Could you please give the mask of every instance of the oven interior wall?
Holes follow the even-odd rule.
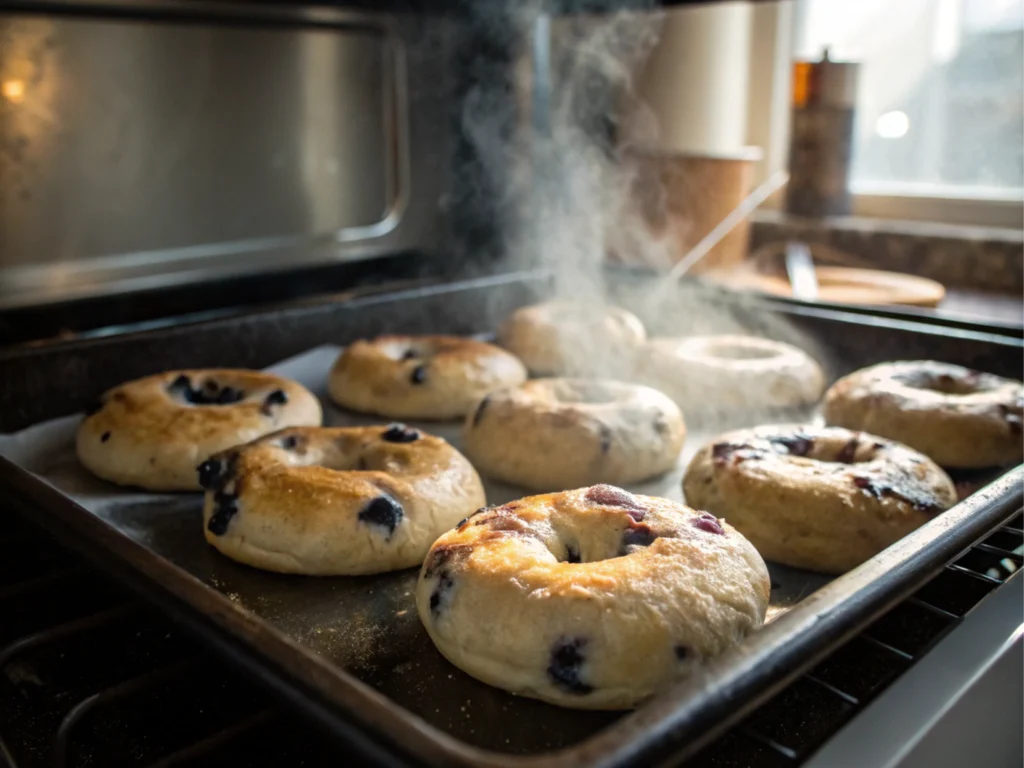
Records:
[[[342,289],[360,280],[378,281],[438,274],[488,261],[495,255],[493,202],[470,145],[460,135],[460,107],[465,92],[510,60],[507,37],[479,33],[472,21],[448,16],[254,6],[212,12],[198,7],[190,16],[155,3],[96,14],[83,5],[56,12],[0,12],[0,174],[6,182],[0,188],[0,343],[92,326],[220,307],[228,303],[291,297],[316,286],[325,291]],[[91,304],[94,313],[142,293],[152,297],[95,322],[77,316],[67,307]],[[246,280],[272,272],[283,275],[276,291],[248,289]]]

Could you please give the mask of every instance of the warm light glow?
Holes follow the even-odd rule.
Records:
[[[908,116],[903,111],[891,111],[881,115],[876,122],[876,131],[879,137],[893,139],[902,137],[907,134],[910,125]]]
[[[7,100],[15,104],[19,104],[24,100],[25,92],[25,84],[24,80],[16,79],[4,80],[0,86],[0,91]]]

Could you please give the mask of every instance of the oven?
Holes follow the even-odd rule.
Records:
[[[135,377],[181,367],[270,367],[379,333],[491,334],[510,311],[550,295],[604,296],[635,311],[655,334],[741,329],[813,348],[833,377],[881,360],[933,358],[1018,377],[1024,343],[1018,330],[981,321],[737,294],[704,282],[663,280],[662,242],[632,230],[608,234],[630,193],[615,148],[624,83],[657,32],[658,9],[647,3],[349,3],[341,5],[53,0],[0,5],[0,402],[0,765],[33,766],[319,765],[884,766],[1021,763],[1024,467],[956,476],[962,502],[850,574],[831,580],[772,567],[779,614],[750,642],[632,714],[564,711],[488,689],[444,663],[412,616],[400,619],[414,572],[312,584],[230,567],[190,537],[199,502],[192,494],[92,510],[54,485],[62,448],[37,430],[76,415],[105,389]],[[604,248],[641,250],[648,265],[592,262]],[[10,460],[31,439],[36,465]]]

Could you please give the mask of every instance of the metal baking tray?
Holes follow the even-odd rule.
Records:
[[[356,751],[382,765],[645,765],[689,755],[925,581],[991,528],[1013,515],[1020,505],[1024,467],[1018,467],[853,572],[835,579],[773,565],[773,621],[739,648],[719,658],[663,696],[632,713],[572,711],[513,696],[473,680],[439,656],[420,625],[411,599],[416,569],[372,577],[322,579],[274,575],[239,565],[218,555],[201,539],[199,495],[184,495],[113,507],[98,517],[11,462],[0,460],[0,481],[12,506],[158,603],[205,638],[231,662],[250,671],[290,699]],[[63,364],[79,374],[61,382],[64,396],[48,403],[38,390],[32,408],[40,420],[66,413],[107,386],[144,373],[184,365],[264,365],[313,345],[346,341],[381,331],[485,331],[510,308],[526,302],[547,286],[542,274],[521,274],[330,302],[312,303],[118,338],[71,342],[0,356],[0,383],[43,382],[46,371]],[[827,351],[832,375],[882,359],[926,355],[1009,374],[1020,366],[1021,342],[1009,336],[816,310],[803,312],[717,295],[700,297],[729,311],[741,327],[787,329]],[[710,434],[714,424],[703,424],[687,438],[687,458]],[[520,495],[511,487],[489,486],[490,502]],[[678,474],[647,489],[678,492]],[[434,425],[425,428],[451,436],[451,429]],[[331,422],[348,418],[331,409]]]

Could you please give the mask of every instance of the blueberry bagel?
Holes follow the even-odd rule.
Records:
[[[337,404],[355,411],[393,418],[429,420],[461,419],[478,399],[492,389],[518,384],[526,379],[526,371],[518,359],[496,346],[465,338],[449,336],[384,336],[371,340],[357,341],[345,349],[336,362],[329,376],[329,394]]]
[[[682,484],[687,503],[725,518],[750,540],[766,560],[826,573],[842,573],[859,565],[954,504],[958,498],[951,480],[928,458],[898,443],[842,428],[786,425],[761,427],[724,434],[700,450],[689,465]]]
[[[482,509],[436,541],[424,561],[415,593],[418,613],[434,644],[451,663],[488,684],[561,706],[592,709],[620,709],[634,706],[683,677],[705,660],[726,650],[763,623],[769,598],[769,576],[762,558],[746,539],[720,520],[667,499],[633,495],[612,486],[599,486],[521,499],[496,508]]]
[[[977,468],[1020,463],[1024,457],[1024,437],[1021,430],[1024,417],[1024,385],[1020,382],[950,364],[927,361],[906,361],[871,366],[846,376],[831,387],[825,396],[824,415],[829,424],[868,431],[903,443],[925,454],[942,466],[950,468]]]
[[[615,381],[576,379],[537,379],[517,387],[494,391],[481,400],[466,420],[463,430],[463,447],[478,470],[495,479],[532,490],[551,491],[599,483],[632,484],[664,473],[676,464],[685,436],[684,420],[677,406],[665,395],[647,387]]]
[[[694,406],[715,411],[743,409],[752,411],[793,407],[815,403],[824,391],[825,379],[821,367],[807,353],[789,344],[757,337],[737,335],[720,335],[683,338],[660,338],[649,341],[638,363],[641,380],[666,393],[685,410]]]
[[[519,357],[534,376],[587,375],[612,375],[620,370],[622,365],[630,363],[637,347],[645,340],[646,334],[641,321],[632,313],[617,307],[593,306],[568,302],[548,302],[517,309],[504,323],[498,331],[499,343]]]
[[[485,502],[481,481],[468,461],[443,439],[397,424],[384,427],[331,428],[296,428],[285,430],[210,458],[198,467],[199,481],[206,490],[203,518],[206,540],[230,559],[275,572],[312,575],[356,575],[377,573],[419,565],[435,538]]]
[[[212,454],[288,426],[320,425],[322,414],[318,399],[297,382],[257,371],[212,369],[172,371],[128,382],[106,392],[88,412],[78,429],[76,450],[79,460],[91,473],[111,482],[159,491],[200,490],[194,468]]]

